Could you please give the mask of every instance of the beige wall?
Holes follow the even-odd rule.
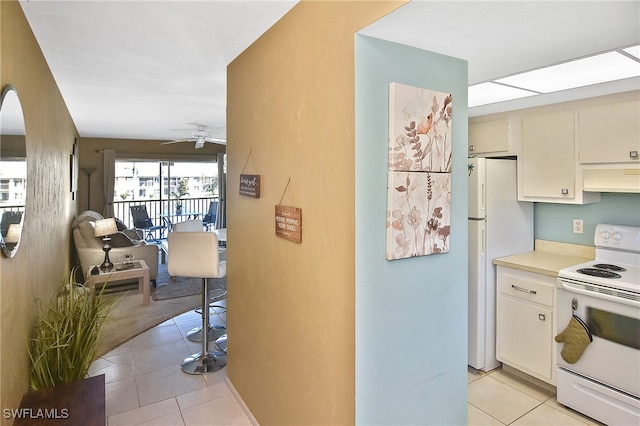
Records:
[[[355,199],[354,34],[358,30],[399,6],[405,2],[305,2],[300,3],[228,67],[228,282],[229,378],[260,424],[353,424],[355,420],[355,324],[354,229]],[[302,245],[274,237],[274,207],[282,199],[283,204],[302,208]],[[238,196],[239,176],[247,162],[245,173],[262,175],[261,199]]]
[[[28,388],[28,361],[26,343],[34,320],[35,298],[47,298],[69,273],[70,263],[70,224],[76,212],[76,202],[71,199],[69,161],[76,130],[61,96],[17,1],[0,1],[0,82],[2,87],[12,83],[16,88],[25,114],[28,166],[28,188],[23,239],[16,255],[12,260],[0,255],[0,408],[16,408],[23,394]],[[2,424],[11,423],[3,417]]]
[[[28,357],[26,351],[26,340],[30,334],[35,312],[35,298],[47,298],[68,274],[75,262],[70,226],[78,211],[86,210],[87,204],[87,175],[79,170],[78,191],[74,201],[70,191],[69,159],[74,141],[78,138],[79,150],[79,167],[97,167],[92,177],[92,208],[101,211],[103,206],[102,171],[102,154],[98,151],[107,148],[116,149],[116,158],[142,158],[184,160],[215,160],[217,152],[224,151],[224,146],[209,144],[197,151],[185,149],[185,144],[161,146],[159,141],[135,141],[135,150],[131,140],[79,138],[71,118],[43,56],[17,1],[0,1],[0,90],[8,83],[16,87],[25,115],[28,164],[28,190],[23,239],[15,258],[9,259],[0,255],[0,403],[1,409],[17,407],[23,394],[28,388]],[[2,424],[11,422],[2,417]]]

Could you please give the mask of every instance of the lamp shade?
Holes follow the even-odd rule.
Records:
[[[109,218],[95,221],[95,237],[103,237],[117,233],[118,229],[114,218]]]
[[[8,228],[6,237],[5,238],[5,242],[8,243],[16,244],[19,242],[21,233],[21,225],[19,224],[10,224]]]

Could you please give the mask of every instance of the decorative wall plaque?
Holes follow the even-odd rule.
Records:
[[[301,244],[302,240],[302,216],[301,209],[295,207],[279,205],[275,205],[275,228],[276,236]]]
[[[239,194],[245,196],[256,198],[260,198],[260,175],[240,174],[240,185]]]

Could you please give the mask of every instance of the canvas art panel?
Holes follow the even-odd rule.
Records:
[[[452,141],[451,137],[452,121],[452,94],[396,83],[391,83],[389,90],[390,109],[389,138],[389,170],[398,171],[414,171],[451,172]]]
[[[391,260],[449,252],[450,234],[451,197],[451,173],[403,172],[388,171],[388,190],[386,259]]]

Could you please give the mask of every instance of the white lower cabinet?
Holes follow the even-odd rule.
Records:
[[[554,340],[554,322],[555,278],[548,276],[506,267],[497,266],[496,354],[498,360],[545,382],[555,385],[556,344]]]

